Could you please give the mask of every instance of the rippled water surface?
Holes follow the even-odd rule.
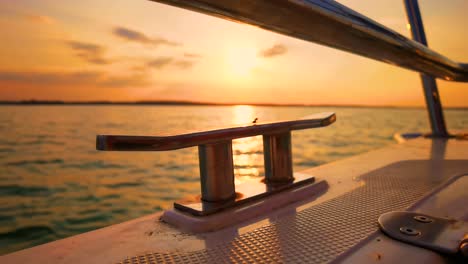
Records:
[[[392,137],[395,132],[428,132],[428,124],[425,111],[418,109],[342,108],[325,107],[263,107],[241,106],[0,106],[0,254],[25,248],[121,222],[170,207],[174,200],[199,193],[197,148],[191,148],[167,152],[99,152],[95,150],[95,134],[157,135],[205,129],[233,124],[249,123],[257,117],[260,121],[300,118],[316,112],[333,111],[337,113],[338,120],[331,127],[293,132],[294,167],[296,171],[360,153],[394,143]],[[233,147],[236,178],[240,182],[247,177],[260,177],[264,174],[261,137],[234,140]],[[447,124],[452,129],[468,129],[468,110],[446,110]]]

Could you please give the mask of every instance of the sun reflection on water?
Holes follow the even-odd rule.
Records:
[[[263,173],[262,136],[257,136],[255,137],[242,138],[233,140],[233,158],[235,167],[236,185],[252,178],[261,176]],[[255,114],[255,108],[247,105],[239,105],[233,107],[233,116],[232,123],[237,125],[242,124],[250,125],[256,117]]]
[[[250,123],[254,120],[255,116],[255,110],[253,106],[245,105],[237,105],[233,107],[233,118],[232,123],[237,125]]]

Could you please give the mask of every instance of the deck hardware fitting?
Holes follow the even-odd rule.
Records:
[[[460,254],[468,258],[468,222],[436,217],[414,212],[401,212],[397,211],[383,214],[379,217],[378,221],[381,231],[391,238],[416,246],[428,249],[445,254]]]

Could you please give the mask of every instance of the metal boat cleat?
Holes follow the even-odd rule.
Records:
[[[167,136],[137,136],[97,135],[96,146],[97,150],[114,151],[163,151],[198,146],[201,190],[201,197],[196,201],[175,202],[174,209],[195,216],[206,216],[249,203],[286,191],[292,192],[314,182],[315,177],[305,174],[293,174],[292,152],[291,145],[291,131],[328,126],[336,121],[335,113],[321,113],[306,117],[302,119],[267,123],[255,123],[242,126]],[[261,180],[257,179],[235,186],[234,181],[234,168],[232,150],[232,139],[263,135],[265,179]],[[304,199],[303,195],[290,195],[290,197],[278,200],[276,204],[268,207],[271,208]]]

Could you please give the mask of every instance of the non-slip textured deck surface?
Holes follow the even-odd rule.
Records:
[[[292,216],[287,216],[271,224],[236,237],[232,240],[207,249],[193,252],[179,252],[161,253],[157,252],[128,258],[120,263],[278,263],[282,262],[295,263],[322,263],[330,261],[378,229],[377,222],[379,215],[386,212],[405,209],[449,178],[468,172],[468,164],[467,160],[432,161],[423,160],[398,162],[363,175],[360,178],[365,184],[357,189],[328,201],[308,208]]]

